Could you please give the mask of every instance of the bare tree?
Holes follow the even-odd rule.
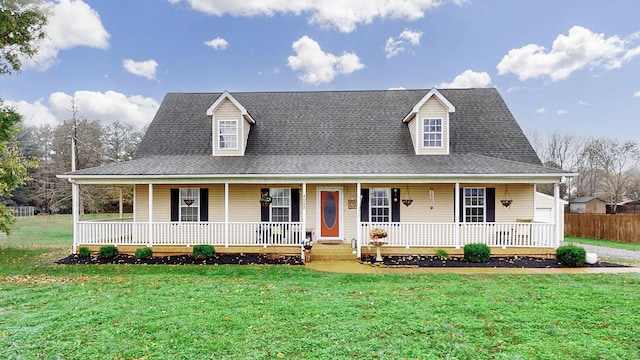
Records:
[[[595,193],[604,199],[613,202],[618,202],[626,195],[625,190],[629,188],[635,170],[638,163],[638,157],[640,152],[636,143],[631,141],[621,142],[615,139],[604,138],[592,139],[585,147],[584,150],[585,158],[590,159],[602,175],[599,188]]]

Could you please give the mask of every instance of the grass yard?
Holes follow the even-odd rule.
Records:
[[[63,224],[35,230],[21,219],[14,237],[0,245],[0,345],[0,357],[12,359],[302,359],[588,359],[640,359],[640,346],[636,338],[640,329],[640,274],[605,275],[354,275],[319,273],[296,266],[143,266],[139,265],[59,266],[52,264],[52,260],[65,255],[71,246],[69,230]],[[26,246],[17,240],[21,237],[35,245]],[[57,218],[48,220],[53,224],[65,222]]]

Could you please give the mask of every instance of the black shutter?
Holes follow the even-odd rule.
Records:
[[[200,188],[200,210],[199,208],[200,216],[200,221],[208,221],[208,193],[209,193],[207,188]]]
[[[291,221],[294,222],[298,222],[300,218],[299,207],[300,209],[300,190],[296,188],[292,188],[291,191]]]
[[[461,188],[459,190],[459,222],[462,223],[464,222],[464,190],[465,189]],[[454,190],[454,196],[455,194],[455,188]]]
[[[486,211],[486,222],[495,222],[495,188],[486,188],[486,205],[485,203]]]
[[[264,222],[268,222],[270,217],[269,215],[270,206],[263,206],[261,202],[258,203],[261,207],[261,221]],[[259,191],[261,191],[260,196],[260,200],[264,196],[268,196],[269,194],[269,188],[263,188]]]
[[[170,199],[171,217],[171,221],[179,221],[179,189],[170,189]]]
[[[392,198],[391,201],[392,201],[391,208],[391,221],[394,222],[400,222],[400,189],[398,188],[392,188],[391,191]]]
[[[361,189],[361,221],[364,222],[369,222],[369,189]]]

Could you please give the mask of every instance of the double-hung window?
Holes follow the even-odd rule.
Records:
[[[422,136],[423,134],[423,148],[439,148],[443,146],[443,118],[424,118],[423,121]]]
[[[237,130],[237,120],[221,120],[218,125],[219,127],[219,148],[232,150],[237,149],[238,144],[237,137],[238,139]]]
[[[271,222],[289,222],[291,218],[291,188],[270,188],[270,194],[272,201],[270,206],[271,216]]]
[[[386,188],[371,188],[370,191],[370,221],[376,223],[383,223],[390,222],[391,204],[390,189]]]
[[[464,188],[464,210],[464,222],[485,222],[486,216],[486,188],[473,188]]]
[[[180,188],[179,207],[179,217],[180,221],[199,221],[200,207],[200,197],[199,199],[200,192],[200,188]]]

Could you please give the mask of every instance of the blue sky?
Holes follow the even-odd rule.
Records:
[[[75,101],[81,117],[108,123],[118,120],[140,126],[150,122],[166,92],[273,91],[314,91],[451,87],[497,87],[524,130],[544,137],[553,130],[585,137],[602,136],[640,142],[640,26],[640,2],[633,0],[599,1],[447,0],[271,0],[241,1],[219,0],[61,0],[48,3],[51,13],[48,40],[41,45],[42,52],[18,74],[0,78],[0,97],[23,113],[27,124],[56,124],[71,117],[71,100]]]

